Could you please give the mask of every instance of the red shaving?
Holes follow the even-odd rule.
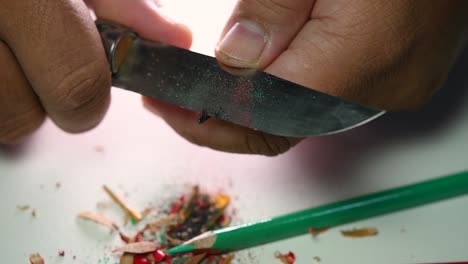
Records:
[[[133,260],[133,264],[149,264],[151,263],[150,260],[149,260],[143,256],[139,255],[135,255]]]
[[[166,256],[164,252],[160,250],[156,250],[156,251],[151,253],[154,259],[154,260],[156,263],[161,261],[165,259]]]
[[[294,264],[295,262],[295,254],[291,251],[286,254],[282,254],[278,252],[275,253],[275,258],[279,259],[283,264]]]
[[[58,253],[58,254],[60,257],[64,257],[65,256],[65,252],[62,250],[61,249]]]

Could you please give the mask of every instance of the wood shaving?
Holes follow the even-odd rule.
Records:
[[[141,213],[141,215],[143,219],[145,218],[152,213],[156,211],[152,208],[148,208],[144,209]]]
[[[39,253],[35,253],[30,255],[29,260],[31,264],[43,264],[45,263],[43,258],[42,257]]]
[[[295,254],[291,251],[286,254],[282,254],[279,252],[275,252],[274,257],[281,261],[284,264],[294,264],[295,262]]]
[[[309,228],[309,234],[310,232],[313,236],[314,237],[318,236],[318,235],[323,233],[329,230],[331,228],[327,227],[327,228],[316,229],[312,227]]]
[[[110,189],[105,185],[103,185],[103,188],[106,193],[110,196],[112,200],[118,204],[123,210],[133,218],[138,221],[141,221],[143,217],[142,216],[140,212],[132,208],[124,201],[122,197],[119,196]]]
[[[160,227],[165,226],[175,226],[181,223],[184,220],[179,216],[181,215],[169,215],[169,216],[161,218],[152,222],[147,224],[145,229],[150,231],[151,232],[156,232]]]
[[[378,230],[376,228],[372,227],[368,228],[362,228],[358,229],[346,230],[341,231],[342,235],[346,237],[353,237],[357,238],[362,237],[376,236],[378,234]]]
[[[142,242],[131,243],[115,249],[111,252],[115,253],[122,252],[126,253],[141,254],[149,253],[155,251],[159,248],[160,245],[154,242],[150,241],[140,241]]]
[[[207,253],[201,253],[203,254],[199,254],[192,257],[186,262],[183,264],[198,264],[202,262],[205,258],[207,255]]]
[[[134,259],[134,255],[132,254],[128,254],[126,253],[122,255],[120,259],[119,264],[133,264]]]
[[[94,213],[90,212],[83,212],[79,214],[78,213],[78,217],[85,220],[89,220],[107,227],[113,230],[117,230],[118,232],[119,228],[118,227],[113,221],[101,214]]]
[[[176,246],[181,244],[185,242],[184,241],[174,238],[167,234],[166,233],[166,238],[170,245],[171,244],[172,246]]]
[[[16,208],[21,211],[27,211],[31,208],[30,205],[17,205]]]
[[[314,260],[317,262],[321,262],[321,258],[318,256],[314,256],[313,259]]]
[[[230,264],[234,258],[234,254],[230,254],[228,255],[227,255],[226,260],[225,258],[222,264]]]
[[[37,218],[37,214],[36,209],[32,209],[31,214],[31,215],[33,218]]]
[[[219,194],[215,196],[215,207],[220,210],[223,210],[229,205],[230,201],[230,197],[227,195],[223,194]]]
[[[96,204],[97,209],[102,210],[104,210],[110,208],[112,205],[112,203],[101,201]]]

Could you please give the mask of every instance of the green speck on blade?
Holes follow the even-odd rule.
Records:
[[[130,221],[132,225],[136,225],[137,224],[137,220],[133,218],[130,218]]]

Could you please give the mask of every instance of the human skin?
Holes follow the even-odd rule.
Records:
[[[111,81],[109,67],[100,38],[88,7],[92,7],[98,17],[111,20],[132,28],[144,37],[187,48],[191,45],[191,33],[187,28],[170,20],[159,13],[155,1],[149,0],[89,0],[85,2],[78,0],[24,0],[18,1],[0,0],[0,144],[15,144],[29,135],[42,124],[46,116],[50,117],[59,127],[68,132],[75,133],[86,131],[93,128],[102,120],[109,105]]]
[[[431,1],[413,0],[376,1],[354,0],[240,0],[227,23],[216,50],[216,57],[221,63],[231,67],[260,69],[283,78],[336,96],[367,105],[391,111],[414,109],[425,103],[444,82],[451,67],[467,41],[468,19],[468,0],[435,0]],[[70,0],[44,1],[30,0],[18,1],[0,0],[0,96],[0,144],[15,144],[37,129],[47,115],[63,130],[76,133],[92,129],[101,121],[109,104],[110,73],[99,36],[86,5],[92,8],[98,17],[114,21],[132,28],[143,37],[187,48],[191,45],[191,34],[187,28],[166,18],[159,13],[154,0]],[[223,151],[273,156],[285,152],[302,139],[274,136],[211,118],[201,126],[194,121],[198,114],[152,99],[144,98],[144,106],[164,119],[178,133],[192,143]]]
[[[451,67],[467,41],[468,19],[468,1],[374,0],[240,0],[227,23],[216,51],[216,56],[220,62],[232,67],[261,69],[278,76],[320,91],[366,105],[390,111],[413,110],[426,103],[444,82]],[[195,144],[229,152],[259,154],[272,156],[285,152],[302,139],[274,136],[213,119],[201,125],[194,123],[195,114],[151,99],[145,99],[145,105],[160,116],[181,135]]]

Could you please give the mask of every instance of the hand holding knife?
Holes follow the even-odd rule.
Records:
[[[261,71],[252,72],[246,75],[234,75],[224,69],[214,58],[165,44],[145,40],[129,29],[116,24],[104,21],[97,21],[96,23],[105,47],[112,73],[113,86],[125,89],[200,113],[202,119],[213,117],[274,135],[293,137],[304,137],[336,133],[356,127],[376,118],[385,112],[370,108],[316,91]]]

